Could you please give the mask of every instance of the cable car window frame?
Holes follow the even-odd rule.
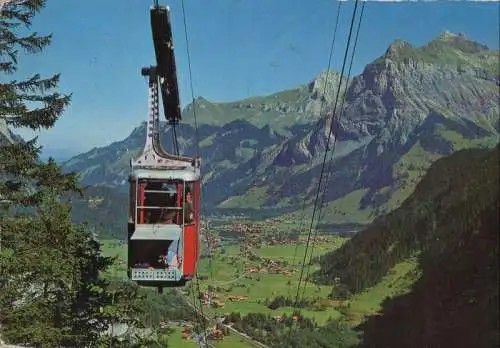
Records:
[[[137,203],[137,181],[134,177],[129,177],[129,202],[128,219],[128,223],[135,223],[137,220],[137,213],[136,209]]]
[[[147,193],[165,194],[166,195],[170,193],[170,191],[166,190],[147,189],[147,185],[153,183],[157,184],[158,183],[162,184],[175,185],[176,195],[180,192],[182,193],[184,189],[184,181],[181,179],[159,179],[137,178],[136,193],[136,216],[142,212],[146,214],[152,210],[158,210],[158,209],[170,211],[176,211],[175,217],[173,218],[171,223],[160,222],[161,212],[157,222],[146,222],[146,217],[143,219],[136,219],[136,223],[141,225],[156,224],[170,224],[182,226],[183,221],[177,217],[183,213],[183,206],[178,206],[178,196],[176,199],[175,206],[162,206],[160,203],[158,206],[146,204]],[[139,190],[143,188],[144,202],[141,206],[138,201],[141,196]],[[179,224],[179,219],[182,222]]]

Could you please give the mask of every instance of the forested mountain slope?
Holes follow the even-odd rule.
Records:
[[[321,282],[332,283],[335,277],[352,292],[359,293],[376,284],[397,264],[418,255],[418,268],[421,274],[408,293],[386,301],[381,316],[372,317],[361,327],[365,332],[364,347],[496,347],[498,343],[498,275],[499,207],[499,146],[490,150],[463,150],[435,162],[409,198],[396,210],[375,220],[372,225],[360,232],[338,250],[321,258],[321,269],[316,276]]]

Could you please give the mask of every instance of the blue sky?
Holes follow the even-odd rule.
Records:
[[[49,0],[46,8],[35,18],[32,29],[40,33],[53,33],[53,44],[41,55],[20,58],[19,77],[38,72],[45,75],[61,72],[61,92],[73,92],[72,104],[56,126],[39,134],[40,143],[45,146],[45,153],[66,156],[123,139],[144,119],[147,113],[147,82],[140,75],[140,67],[155,63],[150,29],[149,10],[152,0],[89,0],[83,1]],[[335,0],[185,0],[195,96],[202,96],[213,101],[230,101],[256,95],[263,95],[308,82],[327,66],[328,52],[338,4]],[[365,65],[384,53],[389,44],[399,38],[418,46],[426,43],[445,30],[464,33],[473,39],[498,49],[498,3],[448,2],[367,2],[353,68],[354,73],[360,73]],[[162,0],[160,4],[167,4],[171,7],[177,67],[183,107],[191,100],[183,22],[180,0]],[[334,68],[340,69],[353,3],[342,2],[339,28],[334,54]],[[31,132],[20,132],[26,137]]]

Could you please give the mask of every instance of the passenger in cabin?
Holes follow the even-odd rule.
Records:
[[[169,194],[166,199],[165,202],[164,206],[168,209],[167,210],[171,215],[173,221],[175,221],[176,210],[175,209],[177,205],[176,202],[177,195],[173,192],[169,192]],[[175,222],[170,222],[173,223]]]
[[[173,268],[178,268],[180,264],[179,259],[177,254],[178,242],[179,241],[174,241],[170,244],[168,249],[163,251],[162,254],[160,254],[158,258],[158,262],[162,267]]]
[[[170,211],[167,209],[162,209],[160,220],[160,223],[165,224],[172,224],[174,223],[175,215],[176,214],[175,211]]]
[[[133,266],[136,268],[148,268],[152,266],[149,263],[140,261],[138,262]]]
[[[177,223],[177,218],[176,220],[177,212],[176,208],[177,206],[177,189],[176,184],[172,183],[166,183],[165,186],[165,190],[164,199],[162,202],[162,206],[166,208],[168,216],[173,221],[167,222],[163,222],[166,223]]]
[[[156,206],[155,203],[155,197],[154,193],[149,192],[145,192],[143,206],[146,208],[142,208],[145,212],[144,223],[146,224],[150,224],[155,223],[159,216],[159,213],[154,211],[155,210],[148,207],[152,207]],[[146,186],[147,190],[153,190],[153,187],[154,183],[146,183]]]
[[[158,263],[162,266],[164,267],[168,267],[167,255],[168,251],[166,250],[159,256],[158,261]]]
[[[163,191],[171,192],[171,191],[175,192],[175,184],[169,183],[170,182],[165,182],[161,184],[161,188],[159,188]]]
[[[161,192],[163,188],[163,182],[153,181],[146,184],[146,190],[144,200],[144,205],[151,208],[147,208],[150,213],[150,217],[147,223],[150,224],[155,224],[160,223],[161,219],[161,213],[156,207],[160,207],[164,206],[164,199],[165,193]]]
[[[161,190],[162,188],[162,183],[160,182],[148,182],[146,185],[147,189],[150,190]]]
[[[165,201],[166,205],[166,206],[170,207],[174,207],[176,206],[176,202],[177,194],[174,192],[168,192],[168,194]]]
[[[167,253],[167,266],[170,268],[177,268],[179,267],[179,263],[177,251],[178,247],[178,240],[175,240],[170,244]]]
[[[194,211],[192,197],[192,193],[189,191],[186,192],[186,197],[184,207],[184,216],[185,224],[189,224],[193,222],[194,218]]]
[[[151,213],[150,211],[146,211],[145,217],[144,219],[144,223],[146,224],[150,224],[151,222]]]

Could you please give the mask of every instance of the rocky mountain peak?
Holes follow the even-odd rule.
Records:
[[[452,41],[458,38],[461,38],[466,39],[466,37],[464,33],[460,33],[456,34],[447,30],[446,30],[438,36],[438,39],[448,41]]]
[[[414,49],[412,45],[407,42],[400,39],[396,39],[393,43],[390,44],[384,56],[389,58],[390,57],[396,57],[409,51]]]
[[[483,44],[476,42],[469,38],[463,33],[453,33],[449,31],[443,31],[437,38],[430,42],[427,46],[431,47],[436,46],[452,48],[460,51],[467,54],[472,54],[479,53],[483,51],[490,51],[489,47]]]
[[[339,84],[342,83],[341,91],[346,87],[344,85],[346,81],[345,77],[342,77],[339,72],[332,70],[326,70],[319,73],[308,85],[308,90],[311,94],[311,98],[315,100],[330,102],[334,101],[335,99]]]
[[[202,108],[205,107],[206,104],[210,104],[210,100],[209,102],[206,98],[200,96],[195,98],[195,104],[197,108],[202,107]],[[192,113],[193,107],[193,103],[191,99],[188,104],[185,106],[183,110],[182,109],[183,114],[187,114]]]
[[[402,64],[412,66],[427,64],[450,65],[465,65],[484,68],[489,71],[494,70],[498,65],[497,57],[492,57],[496,52],[490,50],[487,46],[474,41],[470,39],[462,33],[457,34],[446,31],[436,37],[435,39],[420,47],[415,47],[408,43],[399,39],[390,44],[384,55],[375,61],[373,64],[389,66]]]

